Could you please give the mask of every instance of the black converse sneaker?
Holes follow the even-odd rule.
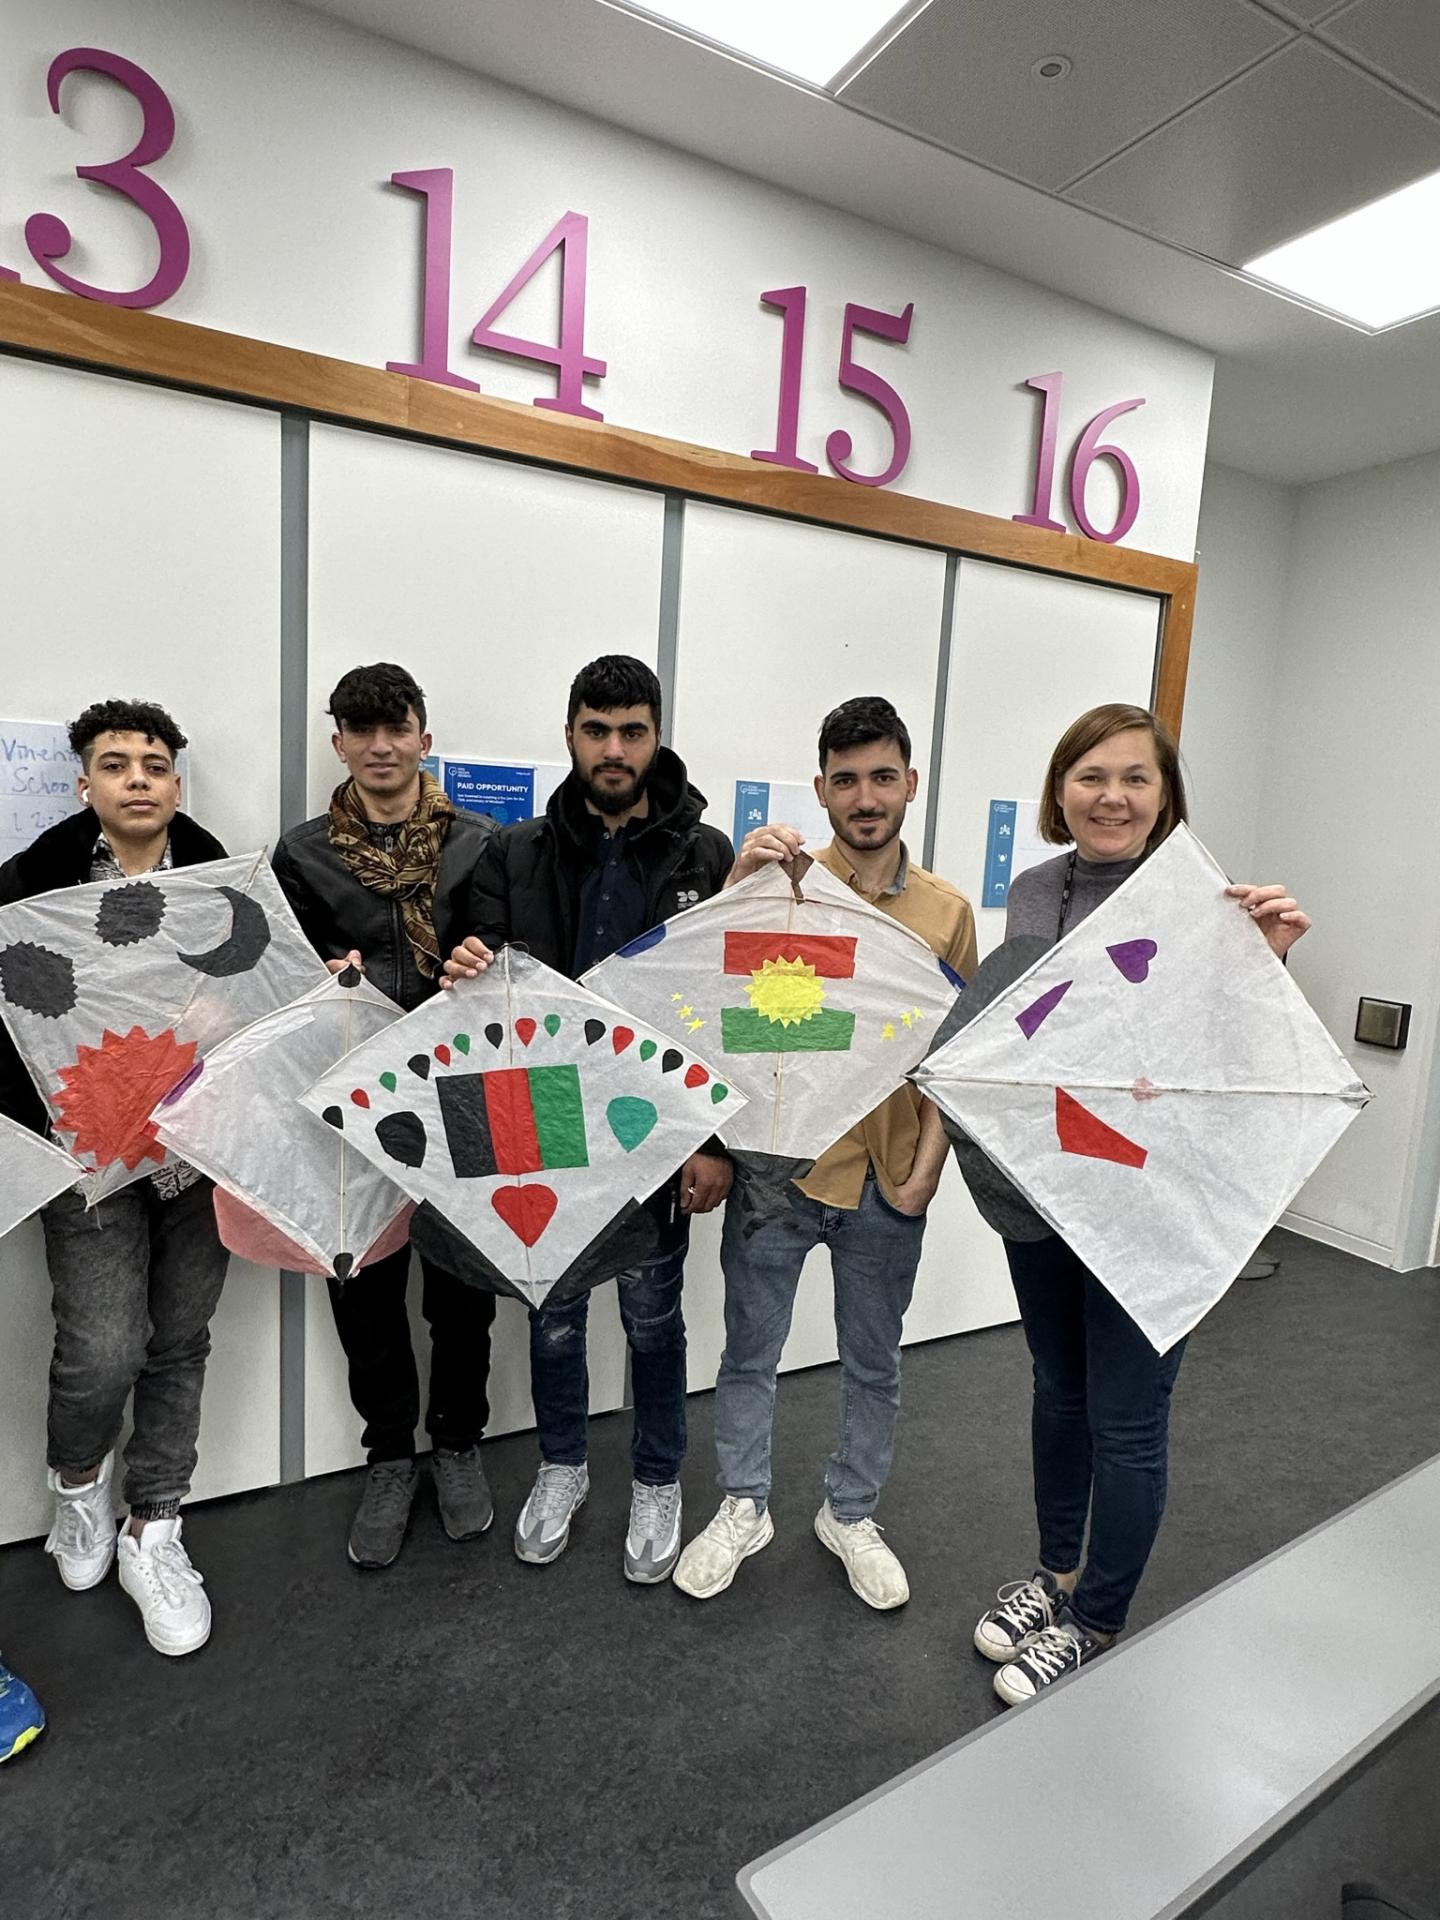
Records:
[[[974,1631],[973,1643],[977,1651],[994,1662],[1008,1662],[1035,1644],[1041,1633],[1051,1625],[1063,1595],[1052,1575],[1038,1568],[1030,1579],[1011,1583],[997,1590],[999,1605],[982,1615]]]
[[[1089,1662],[1111,1643],[1098,1641],[1063,1605],[1057,1608],[1055,1622],[1041,1633],[1030,1648],[1017,1659],[1001,1667],[994,1678],[995,1691],[1007,1705],[1024,1704],[1054,1683]]]

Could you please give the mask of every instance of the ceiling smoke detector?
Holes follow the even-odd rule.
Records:
[[[1035,62],[1030,70],[1033,78],[1048,82],[1061,81],[1068,76],[1072,70],[1072,62],[1068,57],[1061,55],[1044,56]]]

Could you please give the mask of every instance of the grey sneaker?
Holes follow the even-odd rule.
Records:
[[[588,1468],[586,1464],[576,1466],[542,1464],[531,1492],[517,1520],[514,1537],[514,1551],[522,1562],[539,1565],[548,1564],[557,1558],[567,1547],[571,1521],[588,1496]]]
[[[463,1451],[435,1448],[432,1457],[432,1470],[443,1528],[449,1539],[458,1542],[479,1538],[490,1528],[494,1515],[493,1499],[484,1474],[479,1448],[477,1444]]]
[[[632,1497],[629,1527],[624,1548],[624,1575],[631,1582],[650,1584],[661,1582],[670,1574],[679,1556],[682,1498],[679,1482],[652,1487],[632,1480]]]
[[[379,1462],[372,1466],[349,1534],[348,1557],[356,1567],[378,1569],[390,1566],[401,1552],[419,1476],[414,1458]]]

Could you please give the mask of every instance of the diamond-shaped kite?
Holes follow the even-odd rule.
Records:
[[[0,908],[0,1014],[48,1107],[56,1133],[85,1168],[88,1205],[156,1168],[166,1158],[149,1117],[156,1104],[210,1048],[251,1021],[285,1004],[326,978],[325,968],[303,936],[262,852],[147,875],[55,891]]]
[[[262,1265],[345,1278],[406,1243],[412,1205],[405,1193],[330,1127],[297,1105],[301,1094],[350,1051],[399,1021],[402,1010],[349,967],[288,1006],[258,1020],[215,1047],[157,1107],[153,1116],[160,1142],[216,1180],[216,1212],[222,1239],[232,1253]]]
[[[565,1295],[612,1276],[630,1261],[597,1261],[594,1253],[745,1100],[693,1053],[513,947],[506,947],[486,973],[430,1000],[349,1055],[305,1093],[303,1102],[421,1203],[417,1230],[432,1208],[477,1252],[478,1261],[456,1267],[461,1276],[540,1305],[558,1287]]]
[[[1220,1298],[1305,1180],[1371,1097],[1262,935],[1225,893],[1226,877],[1197,840],[1181,826],[1114,894],[924,1062],[911,1078],[967,1132],[1125,1308],[1161,1353],[1190,1331]]]
[[[750,1100],[747,1109],[718,1129],[727,1147],[809,1164],[892,1092],[922,1057],[962,983],[917,934],[865,902],[819,863],[810,863],[796,887],[773,865],[638,937],[585,975],[586,984],[701,1049]]]
[[[82,1178],[84,1170],[67,1152],[8,1118],[0,1114],[0,1237]]]

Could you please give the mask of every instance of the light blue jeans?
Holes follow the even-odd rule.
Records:
[[[728,1495],[751,1498],[763,1510],[770,1492],[773,1413],[778,1365],[791,1322],[798,1280],[807,1255],[822,1243],[829,1249],[833,1274],[835,1319],[841,1368],[839,1444],[825,1465],[825,1487],[835,1517],[845,1524],[870,1516],[891,1468],[899,1406],[901,1331],[912,1293],[924,1235],[925,1217],[902,1215],[882,1198],[872,1174],[867,1177],[858,1209],[824,1206],[792,1187],[790,1214],[745,1231],[751,1219],[732,1198],[726,1208],[721,1255],[725,1281],[726,1344],[716,1388],[715,1426],[719,1484]]]

